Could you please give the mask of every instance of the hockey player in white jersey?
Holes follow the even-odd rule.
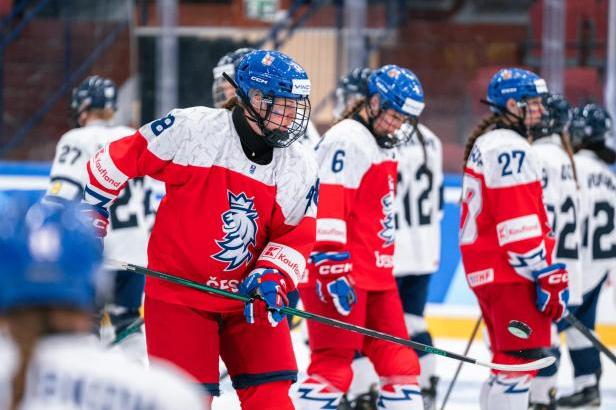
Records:
[[[134,133],[134,129],[128,127],[112,125],[112,120],[117,107],[117,88],[111,80],[98,76],[92,76],[85,79],[73,92],[71,107],[75,116],[78,127],[65,133],[58,142],[50,176],[50,185],[47,191],[47,199],[81,200],[88,176],[86,169],[87,161],[103,146],[109,142]],[[106,257],[141,265],[147,264],[146,250],[151,222],[146,221],[148,214],[152,213],[152,188],[159,183],[150,178],[129,181],[118,198],[110,208],[110,231],[104,243]],[[110,304],[105,308],[116,335],[139,319],[144,283],[144,278],[127,272],[117,271],[115,275],[115,292]],[[145,363],[146,358],[144,334],[139,330],[127,338],[120,344],[120,348],[133,359]],[[114,337],[112,332],[110,339]]]
[[[612,126],[610,117],[605,109],[594,104],[590,104],[575,110],[570,130],[581,193],[582,214],[580,220],[585,229],[581,249],[583,299],[581,304],[570,311],[588,328],[595,330],[597,304],[601,288],[609,274],[616,270],[616,230],[614,226],[616,210],[616,176],[610,168],[616,161],[616,153],[608,143]],[[602,371],[599,352],[581,333],[568,326],[565,331],[567,338],[567,345],[574,370],[574,392],[570,395],[558,398],[558,408],[580,408],[585,406],[600,407],[600,394],[599,383]]]
[[[369,68],[365,67],[363,68],[356,68],[344,76],[339,79],[335,92],[335,102],[333,110],[333,114],[335,121],[339,121],[343,119],[346,111],[353,108],[360,101],[366,98],[368,91],[368,80],[373,70]]]
[[[9,410],[33,410],[52,409],[56,410],[97,409],[119,410],[126,409],[204,409],[206,404],[197,387],[167,365],[152,362],[149,371],[118,353],[105,350],[90,333],[95,299],[101,290],[101,275],[102,247],[89,221],[84,218],[81,205],[66,202],[64,207],[36,204],[29,210],[25,207],[14,207],[18,211],[2,217],[0,241],[0,310],[6,319],[10,333],[17,347],[18,368],[11,389]]]
[[[395,223],[396,227],[396,244],[394,256],[394,273],[403,307],[405,320],[410,337],[415,341],[429,345],[433,344],[424,317],[424,312],[431,274],[438,270],[440,262],[441,239],[440,224],[443,214],[442,190],[443,184],[442,145],[437,136],[423,124],[419,124],[411,139],[399,148]],[[425,409],[434,409],[436,405],[436,387],[438,380],[435,367],[436,361],[433,354],[417,351],[421,366],[419,381]]]
[[[571,106],[561,95],[549,94],[543,98],[544,113],[534,136],[532,147],[534,152],[541,162],[543,199],[547,212],[549,222],[555,235],[556,243],[554,250],[554,261],[565,264],[569,273],[569,307],[581,305],[582,299],[580,255],[581,237],[580,200],[573,154],[567,134],[567,129],[571,116]],[[555,396],[557,388],[557,362],[547,368],[540,370],[537,376],[532,382],[530,392],[530,400],[533,410],[550,410],[556,408]],[[552,339],[552,353],[559,357],[559,337],[555,335]],[[561,323],[558,330],[563,329]]]
[[[255,49],[246,47],[244,48],[240,48],[230,52],[221,57],[217,64],[213,69],[213,76],[214,80],[212,86],[212,95],[214,107],[219,108],[223,108],[235,95],[235,89],[223,76],[224,73],[233,78],[238,64],[243,57]]]
[[[232,98],[235,97],[235,90],[232,85],[227,82],[223,76],[223,72],[232,78],[242,57],[255,49],[246,47],[237,49],[222,56],[213,70],[214,81],[212,87],[213,104],[217,108],[222,108],[232,101]],[[309,119],[307,129],[304,135],[298,141],[303,145],[312,148],[319,142],[320,138],[319,132],[313,122]],[[297,296],[292,298],[297,304]],[[295,304],[291,303],[292,307]]]

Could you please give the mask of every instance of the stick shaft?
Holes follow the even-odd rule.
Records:
[[[287,307],[283,307],[279,310],[286,314],[300,317],[305,319],[312,320],[331,326],[362,334],[362,335],[384,340],[414,348],[418,350],[475,364],[476,360],[417,342],[348,323],[335,319],[293,308]],[[121,263],[122,267],[127,270],[172,282],[213,294],[236,300],[245,303],[253,300],[248,297],[224,290],[208,286],[197,282],[154,270],[127,263]]]
[[[109,344],[109,348],[110,347],[114,346],[120,343],[131,335],[139,330],[144,323],[144,319],[140,317],[133,322],[128,326],[121,332],[117,334],[113,341]]]
[[[535,365],[539,363],[539,368],[545,367],[553,362],[553,357],[551,362],[546,364],[545,359],[523,365],[505,365],[485,362],[416,342],[374,330],[351,324],[327,317],[297,309],[287,307],[283,307],[279,310],[286,314],[296,316],[315,321],[331,326],[354,332],[367,336],[406,346],[429,353],[491,368],[515,371],[525,371],[529,368],[535,369]],[[154,270],[123,262],[114,262],[110,261],[115,267],[148,276],[157,278],[212,294],[236,300],[245,303],[250,302],[254,299],[245,296],[205,285],[197,282]]]
[[[612,362],[616,364],[616,355],[599,340],[587,327],[576,318],[573,314],[569,313],[564,319],[573,327],[582,333],[593,345],[597,349],[605,354]]]

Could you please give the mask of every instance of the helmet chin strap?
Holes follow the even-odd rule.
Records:
[[[223,72],[222,75],[225,79],[227,81],[232,85],[240,99],[244,104],[250,115],[246,116],[247,120],[257,124],[262,134],[265,134],[266,130],[265,123],[261,117],[256,111],[252,105],[247,95],[245,95],[235,82],[227,73]]]
[[[366,126],[367,124],[368,128],[373,135],[378,139],[384,137],[377,135],[377,134],[374,128],[374,124],[377,118],[381,115],[383,111],[379,104],[379,110],[378,114],[374,115],[374,113],[370,104],[370,100],[369,98],[366,102],[368,120]]]
[[[265,124],[264,118],[260,116],[252,105],[247,95],[239,88],[237,84],[230,76],[223,72],[222,75],[234,88],[241,101],[249,112],[246,116],[247,120],[257,124],[258,128],[268,144],[272,143],[267,139],[276,140],[284,139],[286,133],[277,129],[275,130],[268,130]],[[271,112],[273,104],[267,104],[266,118],[268,118]],[[270,98],[269,96],[264,98]]]
[[[529,129],[525,126],[526,107],[519,107],[525,110],[524,116],[520,116],[510,111],[507,107],[501,106],[491,102],[484,99],[480,99],[480,102],[491,107],[495,108],[504,114],[513,117],[517,121],[517,125],[511,124],[511,126],[514,130],[518,132],[524,137],[529,138],[528,133]]]

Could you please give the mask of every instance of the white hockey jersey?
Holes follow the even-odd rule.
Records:
[[[438,270],[440,261],[440,245],[441,241],[440,222],[443,216],[442,207],[443,172],[442,157],[442,145],[438,137],[426,127],[420,124],[419,129],[424,136],[426,147],[426,157],[424,161],[424,152],[416,134],[404,145],[398,151],[398,169],[395,224],[396,228],[396,241],[394,257],[394,276],[400,276],[411,274],[429,274]]]
[[[155,212],[155,199],[152,191],[165,191],[162,183],[146,177],[129,181],[110,209],[110,228],[105,240],[105,257],[142,265],[147,265],[147,243],[151,226],[153,221],[149,216]],[[112,126],[102,121],[69,131],[63,135],[57,145],[56,152],[50,175],[50,186],[47,191],[47,195],[54,195],[70,200],[79,200],[82,196],[82,192],[88,180],[86,163],[101,148],[110,142],[135,133],[134,129],[122,126]]]
[[[88,335],[58,335],[48,337],[40,341],[32,358],[28,371],[25,397],[20,410],[47,410],[51,409],[76,410],[80,409],[103,410],[153,409],[160,410],[195,409],[206,409],[206,399],[198,387],[185,375],[171,365],[159,362],[152,362],[147,370],[135,363],[126,360],[121,354],[107,351]]]
[[[560,137],[556,134],[533,141],[532,147],[534,152],[541,163],[542,170],[541,179],[544,203],[546,208],[549,223],[555,235],[554,263],[565,263],[569,274],[569,305],[579,305],[582,301],[582,285],[580,259],[581,233],[582,221],[580,214],[579,192],[574,176],[571,161],[561,144]]]
[[[575,156],[577,170],[581,193],[581,204],[583,227],[583,238],[581,251],[582,271],[582,285],[584,294],[594,288],[609,271],[616,275],[616,176],[606,163],[599,159],[591,150],[580,150]]]

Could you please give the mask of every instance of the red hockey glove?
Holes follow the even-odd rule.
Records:
[[[82,202],[79,206],[80,211],[90,219],[95,231],[96,236],[102,238],[106,236],[109,223],[109,213],[106,209],[101,206],[94,206],[88,203]]]
[[[567,311],[566,307],[569,299],[568,282],[568,273],[564,264],[553,264],[543,269],[532,272],[535,282],[537,297],[536,304],[539,311],[552,318],[553,321],[557,321],[563,318]]]
[[[248,323],[253,324],[258,321],[261,322],[266,319],[272,327],[276,327],[284,318],[285,314],[279,311],[281,307],[288,305],[288,300],[286,294],[286,285],[284,276],[275,269],[261,268],[256,268],[240,283],[239,292],[241,295],[253,298],[253,300],[245,304],[244,315]]]
[[[348,316],[357,299],[350,276],[352,269],[352,265],[349,252],[316,252],[310,255],[310,262],[309,269],[316,274],[316,289],[318,297],[325,303],[332,301],[336,309],[342,316]]]

